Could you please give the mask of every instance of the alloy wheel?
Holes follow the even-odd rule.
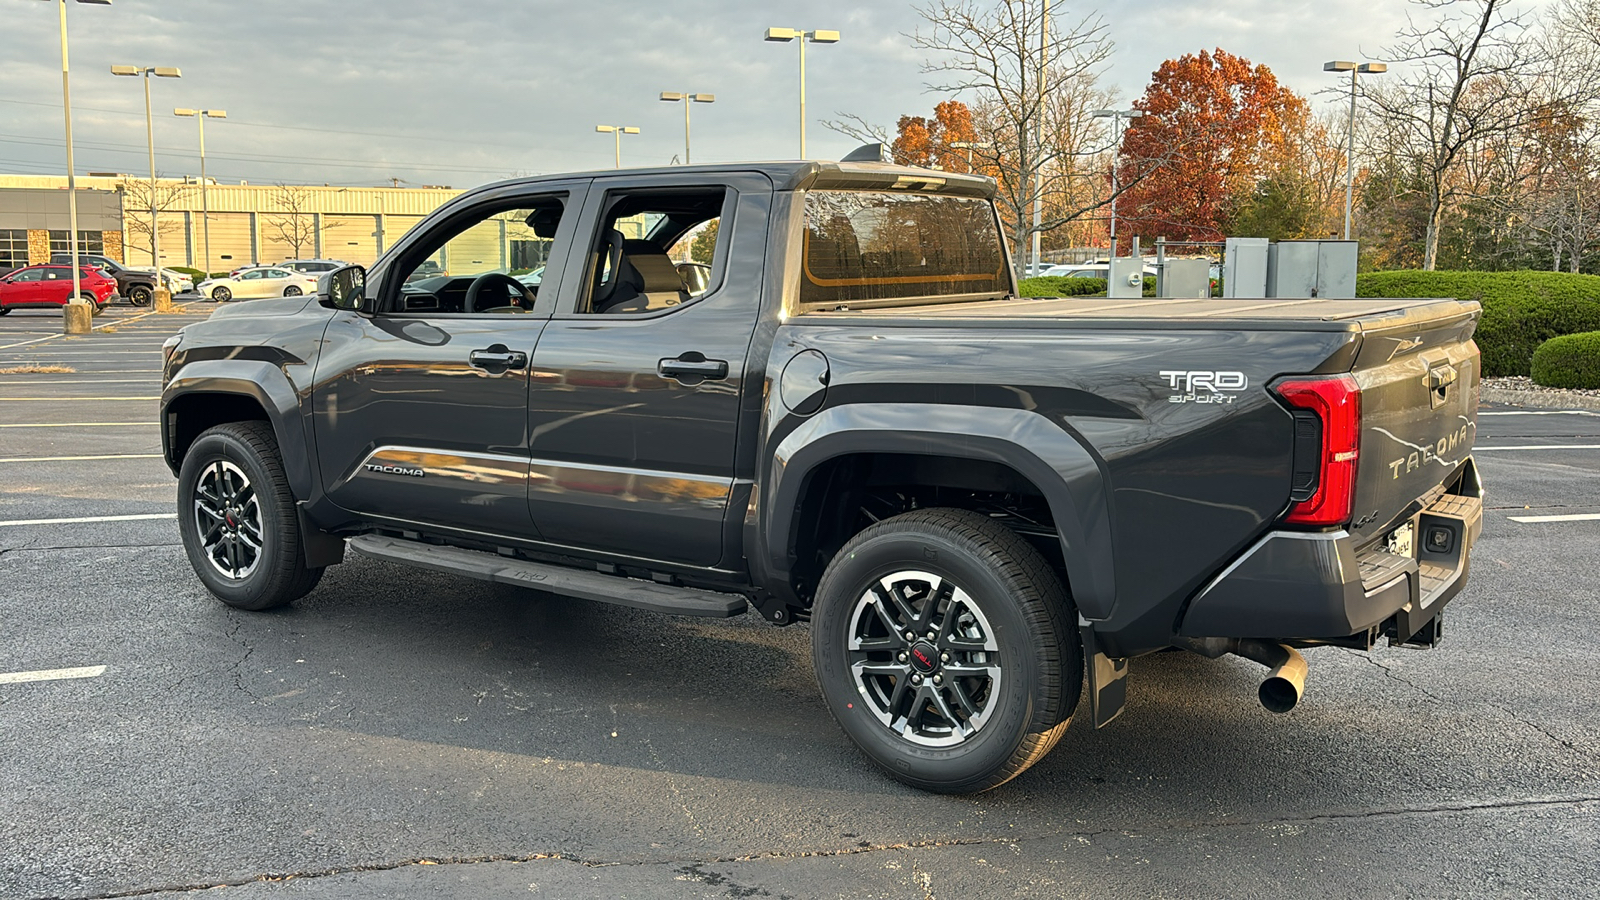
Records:
[[[930,747],[951,747],[968,741],[984,726],[997,702],[1004,672],[995,633],[976,601],[950,579],[930,573],[906,570],[886,575],[867,587],[850,614],[848,638],[849,659],[855,686],[867,708],[895,734],[913,743]]]
[[[255,490],[242,470],[229,461],[217,460],[207,467],[196,483],[193,512],[196,528],[207,560],[223,576],[236,580],[245,578],[255,571],[262,558],[265,539],[260,506]]]

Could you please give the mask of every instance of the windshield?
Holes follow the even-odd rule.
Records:
[[[859,191],[811,191],[805,198],[805,227],[800,302],[806,306],[892,306],[965,299],[987,299],[1010,294],[1011,285],[996,219],[989,201],[980,198]]]

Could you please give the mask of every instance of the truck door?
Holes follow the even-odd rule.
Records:
[[[534,356],[530,385],[529,423],[532,460],[528,492],[532,516],[545,541],[577,549],[705,567],[723,560],[723,534],[735,480],[735,445],[750,342],[759,314],[772,184],[764,175],[735,173],[691,180],[686,176],[629,176],[595,181],[589,193],[555,312]]]
[[[362,311],[337,313],[329,324],[313,390],[316,443],[324,489],[332,502],[364,517],[493,537],[538,538],[527,508],[528,450],[527,414],[528,366],[554,304],[548,293],[558,286],[560,266],[550,267],[542,283],[529,275],[553,252],[558,260],[571,239],[583,193],[583,183],[541,184],[536,191],[501,192],[423,223],[369,279]]]

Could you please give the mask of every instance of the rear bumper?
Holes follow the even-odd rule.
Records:
[[[1314,533],[1275,531],[1266,535],[1193,598],[1177,630],[1181,636],[1321,640],[1346,638],[1381,627],[1394,643],[1433,643],[1437,637],[1439,612],[1466,584],[1471,549],[1482,529],[1482,490],[1470,461],[1454,493],[1447,493],[1411,519],[1415,548],[1409,556],[1392,553],[1381,544],[1357,551],[1349,532]],[[1430,546],[1428,536],[1437,531],[1449,535]]]

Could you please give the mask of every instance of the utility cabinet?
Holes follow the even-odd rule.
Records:
[[[1161,275],[1161,297],[1167,299],[1209,299],[1211,295],[1210,286],[1210,260],[1202,258],[1184,259],[1167,258],[1162,263],[1163,269]]]
[[[1129,257],[1114,257],[1109,262],[1107,298],[1139,298],[1143,297],[1144,259],[1140,255]]]
[[[1269,252],[1269,241],[1265,238],[1226,238],[1225,245],[1223,283],[1223,296],[1230,298],[1260,298],[1270,296],[1267,292],[1267,275]]]
[[[1357,263],[1357,241],[1282,241],[1270,246],[1267,259],[1267,297],[1342,299],[1354,299]]]

